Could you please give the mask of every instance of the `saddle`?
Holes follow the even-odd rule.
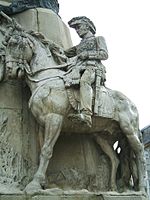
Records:
[[[108,118],[110,118],[116,120],[115,111],[115,101],[113,96],[111,90],[107,88],[104,86],[100,86],[100,88],[97,95],[96,92],[97,92],[94,86],[93,87],[93,99],[92,104],[93,112],[93,116]],[[74,87],[69,87],[67,88],[67,92],[70,104],[74,110],[74,111],[79,112],[80,108],[80,101],[79,86],[78,84],[78,88],[77,85]]]

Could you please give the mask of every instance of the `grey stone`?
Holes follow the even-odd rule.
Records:
[[[61,46],[66,49],[70,48],[72,45],[71,37],[69,31],[67,27],[59,17],[54,13],[50,10],[48,10],[41,8],[37,8],[36,10],[34,9],[29,10],[19,14],[12,16],[27,30],[32,30],[36,31],[41,32],[49,39],[53,41]],[[47,19],[49,20],[44,20]],[[61,38],[60,36],[61,34]]]
[[[36,0],[12,0],[12,3],[8,6],[0,5],[0,11],[2,11],[7,14],[10,15],[11,15],[22,12],[29,9],[40,7],[50,9],[54,11],[54,12],[58,14],[59,10],[59,5],[57,0],[42,0],[38,1]]]
[[[12,80],[6,81],[0,84],[0,99],[1,97],[0,106],[0,112],[2,117],[4,113],[8,115],[9,121],[8,119],[9,125],[7,128],[8,132],[12,133],[7,145],[7,149],[5,149],[6,145],[3,142],[3,150],[1,145],[1,150],[8,152],[8,150],[12,151],[12,157],[13,159],[13,154],[18,156],[18,152],[22,160],[17,166],[14,161],[14,166],[9,165],[9,167],[5,165],[4,168],[9,168],[7,169],[10,173],[6,172],[0,174],[4,176],[7,173],[7,177],[2,179],[9,182],[14,180],[10,178],[12,178],[10,174],[15,168],[14,177],[17,171],[21,169],[19,176],[17,176],[17,180],[20,180],[21,177],[25,177],[21,180],[21,184],[26,185],[29,180],[33,175],[37,167],[36,165],[38,161],[38,148],[37,134],[38,126],[35,121],[29,110],[28,106],[28,102],[30,95],[28,88],[24,87],[24,85],[20,82],[15,80],[11,81]],[[24,25],[25,29],[30,30],[33,28],[37,32],[42,24],[38,24],[37,21],[38,12],[43,12],[44,14],[45,9],[40,9],[37,11],[33,10],[26,11],[17,15],[13,16],[20,23]],[[55,25],[62,25],[61,30],[65,29],[65,34],[70,34],[69,33],[66,27],[58,16],[51,11],[47,11],[44,16],[50,18],[49,14],[54,17],[50,20],[57,18]],[[60,42],[62,46],[69,47],[69,43],[65,43],[61,37]],[[1,33],[0,44],[3,39],[3,35]],[[11,159],[6,156],[4,161]],[[59,37],[59,33],[54,35]],[[46,32],[46,31],[43,27],[43,31]],[[17,115],[14,113],[20,113]],[[3,156],[0,160],[2,161]],[[69,35],[68,39],[71,36]],[[65,36],[67,39],[67,35]],[[6,133],[5,138],[6,140]],[[70,42],[71,45],[71,39]],[[13,152],[12,150],[13,147]],[[16,160],[17,161],[18,157]],[[14,191],[15,193],[15,188]],[[9,194],[9,189],[8,192]]]
[[[98,194],[94,193],[92,194],[81,194],[63,195],[59,195],[55,194],[51,195],[0,195],[0,200],[147,200],[147,197],[141,194],[129,195],[118,195],[120,194],[115,195],[103,194]]]
[[[125,195],[127,196],[123,195],[115,195],[117,196],[113,195],[115,196],[103,195],[104,200],[147,200],[147,197],[142,196],[138,195],[140,196],[132,195]]]
[[[64,39],[67,34],[65,31],[57,31],[61,26],[65,29],[63,23],[59,20],[57,15],[39,9],[37,10],[30,10],[33,22],[25,24],[24,28],[16,21],[1,12],[1,32],[3,36],[3,41],[0,56],[1,67],[6,69],[0,71],[0,79],[5,82],[8,79],[22,79],[25,81],[20,85],[21,90],[16,96],[21,96],[21,107],[19,107],[20,126],[12,120],[17,119],[14,105],[20,103],[16,100],[12,101],[12,109],[15,114],[10,117],[2,116],[0,132],[11,151],[8,150],[5,178],[13,182],[17,181],[22,184],[22,189],[26,186],[24,191],[32,196],[26,196],[38,199],[42,198],[75,199],[88,199],[97,198],[102,199],[102,196],[87,191],[114,191],[135,190],[144,191],[144,180],[143,176],[144,172],[143,146],[140,140],[140,134],[138,120],[138,113],[134,104],[126,97],[121,93],[105,87],[105,68],[102,64],[101,60],[106,60],[108,56],[106,44],[104,38],[94,36],[96,29],[92,21],[86,17],[77,17],[72,19],[69,23],[70,26],[76,29],[79,36],[83,39],[80,44],[67,50],[63,49],[69,45],[68,40]],[[13,132],[19,127],[15,134],[16,137],[9,139],[6,128],[9,117],[10,119]],[[55,32],[49,32],[48,26],[44,26],[45,15],[50,17],[52,21],[50,24]],[[24,24],[22,17],[28,20],[27,12],[15,16],[20,23]],[[117,140],[121,153],[120,153],[112,147]],[[62,188],[48,191],[43,189],[56,187]],[[28,85],[30,92],[29,94],[24,86],[24,82]],[[116,198],[127,198],[128,195],[122,196],[116,194]],[[51,40],[48,40],[40,31],[45,32]],[[84,188],[86,189],[83,194],[76,191]],[[54,146],[56,147],[56,154],[52,158]],[[17,163],[16,171],[10,166]],[[32,31],[29,31],[31,24],[36,28]],[[62,133],[62,137],[59,144],[58,136]],[[62,39],[60,39],[60,33],[64,33]],[[8,166],[9,156],[12,162]],[[95,93],[95,101],[92,101],[93,95]],[[22,160],[14,159],[14,155]],[[55,145],[58,139],[58,149]],[[109,194],[103,196],[109,199]],[[33,115],[28,114],[30,109]],[[132,177],[133,182],[132,186],[130,183]],[[33,120],[34,115],[37,125]],[[77,190],[70,192],[69,189]],[[27,101],[29,104],[29,109],[27,107]],[[78,136],[74,134],[84,134]],[[7,169],[11,172],[7,174]],[[17,175],[13,176],[17,170]],[[18,132],[24,133],[19,135]],[[19,143],[18,147],[14,146]],[[6,176],[10,174],[10,178]],[[43,194],[47,191],[47,195]],[[113,194],[111,198],[115,197]]]
[[[0,84],[0,100],[1,98],[0,104],[0,108],[6,109],[10,108],[8,109],[21,109],[22,107],[22,98],[21,100],[20,96],[22,92],[21,90],[22,90],[21,86],[17,80],[17,82],[15,81],[11,81],[13,82],[8,82],[4,84]],[[5,96],[3,95],[5,92]],[[10,100],[11,98],[11,102]]]
[[[98,196],[92,195],[76,195],[72,196],[49,196],[45,197],[41,196],[31,198],[34,200],[104,200],[101,198],[96,197]]]
[[[0,200],[27,200],[26,196],[22,195],[0,195]]]

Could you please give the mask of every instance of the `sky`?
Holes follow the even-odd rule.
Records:
[[[139,122],[140,130],[150,124],[150,73],[149,75],[150,69],[150,0],[81,0],[58,0],[60,5],[60,11],[59,13],[62,19],[66,24],[72,18],[78,16],[86,16],[91,19],[94,23],[97,29],[96,36],[104,36],[108,47],[109,57],[107,61],[103,61],[107,71],[106,76],[107,77],[106,86],[114,90],[120,91],[128,97],[136,106],[138,110],[139,114],[140,124]],[[74,30],[70,29],[73,45],[79,44],[80,39]]]

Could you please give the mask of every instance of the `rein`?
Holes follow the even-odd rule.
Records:
[[[63,69],[71,65],[71,63],[67,63],[60,65],[56,66],[52,66],[45,69],[44,68],[42,69],[37,70],[39,71],[34,72],[28,71],[30,70],[26,69],[26,66],[25,69],[26,73],[31,76],[33,76],[39,73],[40,72],[41,72],[51,69]]]
[[[27,78],[32,82],[33,82],[37,83],[45,80],[53,80],[54,78],[54,80],[59,78],[63,79],[65,77],[61,76],[55,76],[51,77],[47,77],[39,80],[37,79],[33,79],[30,77]]]

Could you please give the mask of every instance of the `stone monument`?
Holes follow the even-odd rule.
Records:
[[[58,15],[58,1],[14,1],[9,5],[1,4],[0,27],[0,94],[1,98],[0,105],[0,166],[0,199],[38,199],[42,200],[49,199],[98,199],[102,200],[107,199],[138,199],[147,199],[144,189],[144,166],[143,145],[141,139],[141,133],[139,129],[138,114],[136,107],[128,98],[121,93],[105,87],[106,75],[105,77],[106,70],[101,61],[108,59],[108,52],[105,40],[102,36],[95,37],[96,28],[93,22],[88,18],[84,16],[75,17],[69,21],[69,26],[75,29],[81,40],[80,44],[72,47],[69,31]],[[118,144],[115,150],[113,146],[116,142]]]

